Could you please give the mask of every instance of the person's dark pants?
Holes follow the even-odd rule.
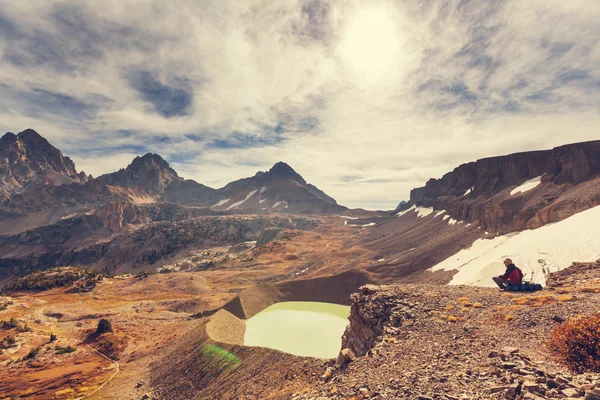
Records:
[[[501,277],[493,277],[493,281],[497,284],[500,289],[507,289],[508,287],[508,279]]]

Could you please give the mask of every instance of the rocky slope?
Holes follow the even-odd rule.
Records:
[[[40,186],[49,185],[62,185],[76,182],[83,183],[90,179],[84,172],[78,173],[72,160],[65,156],[35,131],[30,128],[16,135],[9,132],[0,138],[0,195],[9,195],[20,192],[25,188],[32,185]]]
[[[558,279],[563,284],[542,293],[517,293],[501,295],[495,290],[477,288],[418,285],[386,286],[367,285],[354,295],[349,325],[342,339],[342,349],[337,366],[329,369],[322,377],[323,381],[307,394],[293,396],[299,399],[343,399],[351,397],[389,399],[497,399],[600,398],[600,374],[574,374],[551,358],[545,344],[551,329],[568,318],[597,313],[600,305],[600,263],[574,265],[561,273]],[[588,273],[584,277],[580,274],[583,269]],[[579,279],[569,281],[568,276]]]
[[[215,212],[204,209],[182,209],[178,206],[164,205],[133,206],[129,204],[118,203],[106,206],[94,213],[68,218],[56,223],[15,235],[0,236],[0,282],[40,269],[45,269],[57,266],[88,266],[98,270],[104,269],[112,273],[128,273],[143,270],[152,270],[177,258],[186,256],[184,252],[257,240],[268,227],[277,227],[285,229],[311,229],[316,225],[303,218],[253,217],[202,217]]]

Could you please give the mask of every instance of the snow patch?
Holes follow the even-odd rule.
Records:
[[[434,215],[434,218],[444,214],[445,212],[446,214],[446,210],[442,210],[438,212]]]
[[[473,191],[473,187],[470,188],[462,195],[463,197],[468,195],[469,194]]]
[[[261,204],[265,202],[267,200],[265,199],[259,199],[259,204]]]
[[[258,190],[252,190],[246,197],[246,198],[231,205],[226,209],[226,211],[237,207],[245,202],[254,195],[257,191]]]
[[[262,194],[267,188],[268,187],[264,186],[260,189],[260,193]]]
[[[397,217],[399,217],[409,212],[410,211],[415,211],[417,207],[415,206],[417,205],[414,205],[412,206],[406,210],[402,211],[397,214]]]
[[[442,219],[442,220],[446,220],[450,218],[450,216],[449,215],[445,215]]]
[[[596,260],[600,258],[600,205],[572,216],[559,222],[545,225],[537,229],[524,231],[495,237],[491,239],[477,239],[470,248],[462,250],[433,267],[430,271],[445,270],[458,270],[449,284],[456,285],[462,284],[476,286],[495,287],[492,277],[502,274],[505,268],[502,262],[504,258],[511,258],[514,262],[525,273],[525,279],[545,285],[545,273],[554,272],[570,266],[574,261],[587,262]]]
[[[380,259],[376,262],[381,262],[385,261],[385,259]]]
[[[510,194],[511,196],[516,194],[519,193],[523,193],[533,189],[538,186],[541,182],[541,176],[532,179],[525,182],[511,191]]]
[[[358,217],[342,216],[339,217],[342,218],[353,220],[358,219]]]
[[[448,221],[449,226],[450,225],[453,225],[457,223],[457,220],[456,220],[452,218],[451,217]]]
[[[276,208],[277,207],[283,203],[283,201],[277,201],[272,207],[272,208]]]
[[[229,202],[231,200],[229,199],[223,199],[221,200],[213,206],[211,207],[218,207],[223,205]]]
[[[416,208],[417,216],[421,218],[422,218],[427,216],[433,213],[434,211],[433,207],[427,208],[418,207]]]

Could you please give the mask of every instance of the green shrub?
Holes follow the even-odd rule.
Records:
[[[63,354],[72,353],[76,351],[76,348],[75,348],[70,345],[69,345],[66,347],[57,346],[55,347],[56,353],[54,353],[58,355]]]
[[[97,334],[101,334],[109,332],[113,332],[113,330],[112,325],[110,321],[106,319],[100,319],[98,323],[97,329],[95,333]]]
[[[27,359],[31,359],[35,358],[40,351],[41,351],[41,347],[36,347],[30,351],[26,357]]]
[[[57,338],[56,334],[52,333],[50,335],[50,340],[48,341],[53,342],[57,340]]]

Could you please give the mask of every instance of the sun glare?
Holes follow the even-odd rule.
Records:
[[[400,46],[399,34],[394,17],[395,13],[385,8],[373,8],[369,9],[358,10],[349,17],[344,27],[342,39],[339,50],[344,60],[357,72],[369,75],[376,75],[390,65]]]

